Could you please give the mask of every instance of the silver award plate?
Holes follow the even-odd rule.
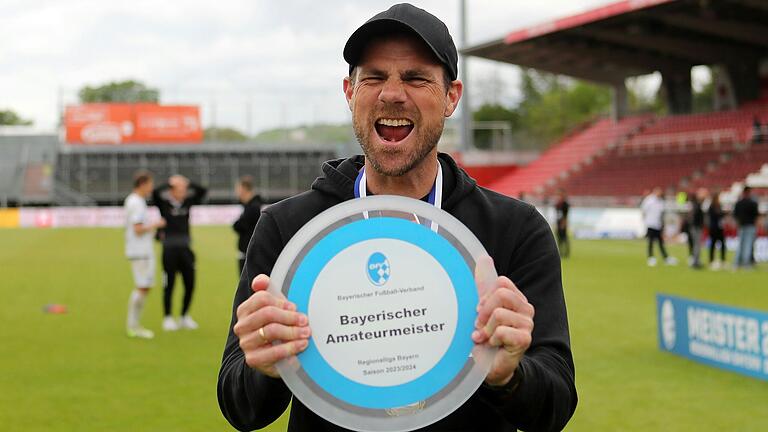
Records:
[[[278,363],[277,369],[294,396],[311,410],[332,423],[357,431],[410,431],[434,423],[457,409],[475,392],[487,375],[495,349],[472,341],[477,304],[484,293],[493,288],[496,273],[484,247],[462,223],[448,213],[422,201],[403,197],[381,195],[346,201],[321,213],[300,229],[284,248],[273,269],[269,291],[286,297],[308,316],[312,334],[307,349],[298,355]]]

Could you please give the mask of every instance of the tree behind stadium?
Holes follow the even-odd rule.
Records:
[[[25,126],[32,125],[34,121],[21,118],[17,113],[12,110],[0,110],[0,126]]]
[[[149,87],[141,82],[133,80],[127,80],[123,81],[115,81],[93,87],[89,86],[82,87],[78,93],[81,103],[104,103],[113,102],[136,103],[158,103],[160,94],[158,89]]]

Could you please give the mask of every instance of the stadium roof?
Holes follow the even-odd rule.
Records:
[[[690,73],[690,68],[695,65],[736,64],[755,61],[768,55],[768,0],[624,0],[576,15],[511,32],[501,39],[463,49],[464,54],[508,63],[607,84],[621,84],[625,78],[659,71],[663,73]]]

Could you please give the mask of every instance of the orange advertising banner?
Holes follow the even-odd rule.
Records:
[[[87,104],[76,106],[67,106],[65,113],[66,141],[73,144],[119,144],[130,141],[134,130],[131,105],[127,104]]]
[[[200,122],[199,108],[195,106],[172,106],[148,105],[136,105],[135,116],[135,129],[134,138],[135,142],[201,142],[203,138],[203,132]]]
[[[203,139],[203,131],[200,120],[199,108],[195,106],[144,104],[122,104],[101,103],[97,104],[86,104],[66,107],[65,115],[66,142],[72,144],[110,144],[114,145],[127,144],[177,143],[200,143]]]

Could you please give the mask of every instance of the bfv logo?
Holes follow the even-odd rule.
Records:
[[[375,286],[382,286],[390,279],[390,265],[388,259],[383,253],[375,252],[369,257],[366,270],[369,279]]]

